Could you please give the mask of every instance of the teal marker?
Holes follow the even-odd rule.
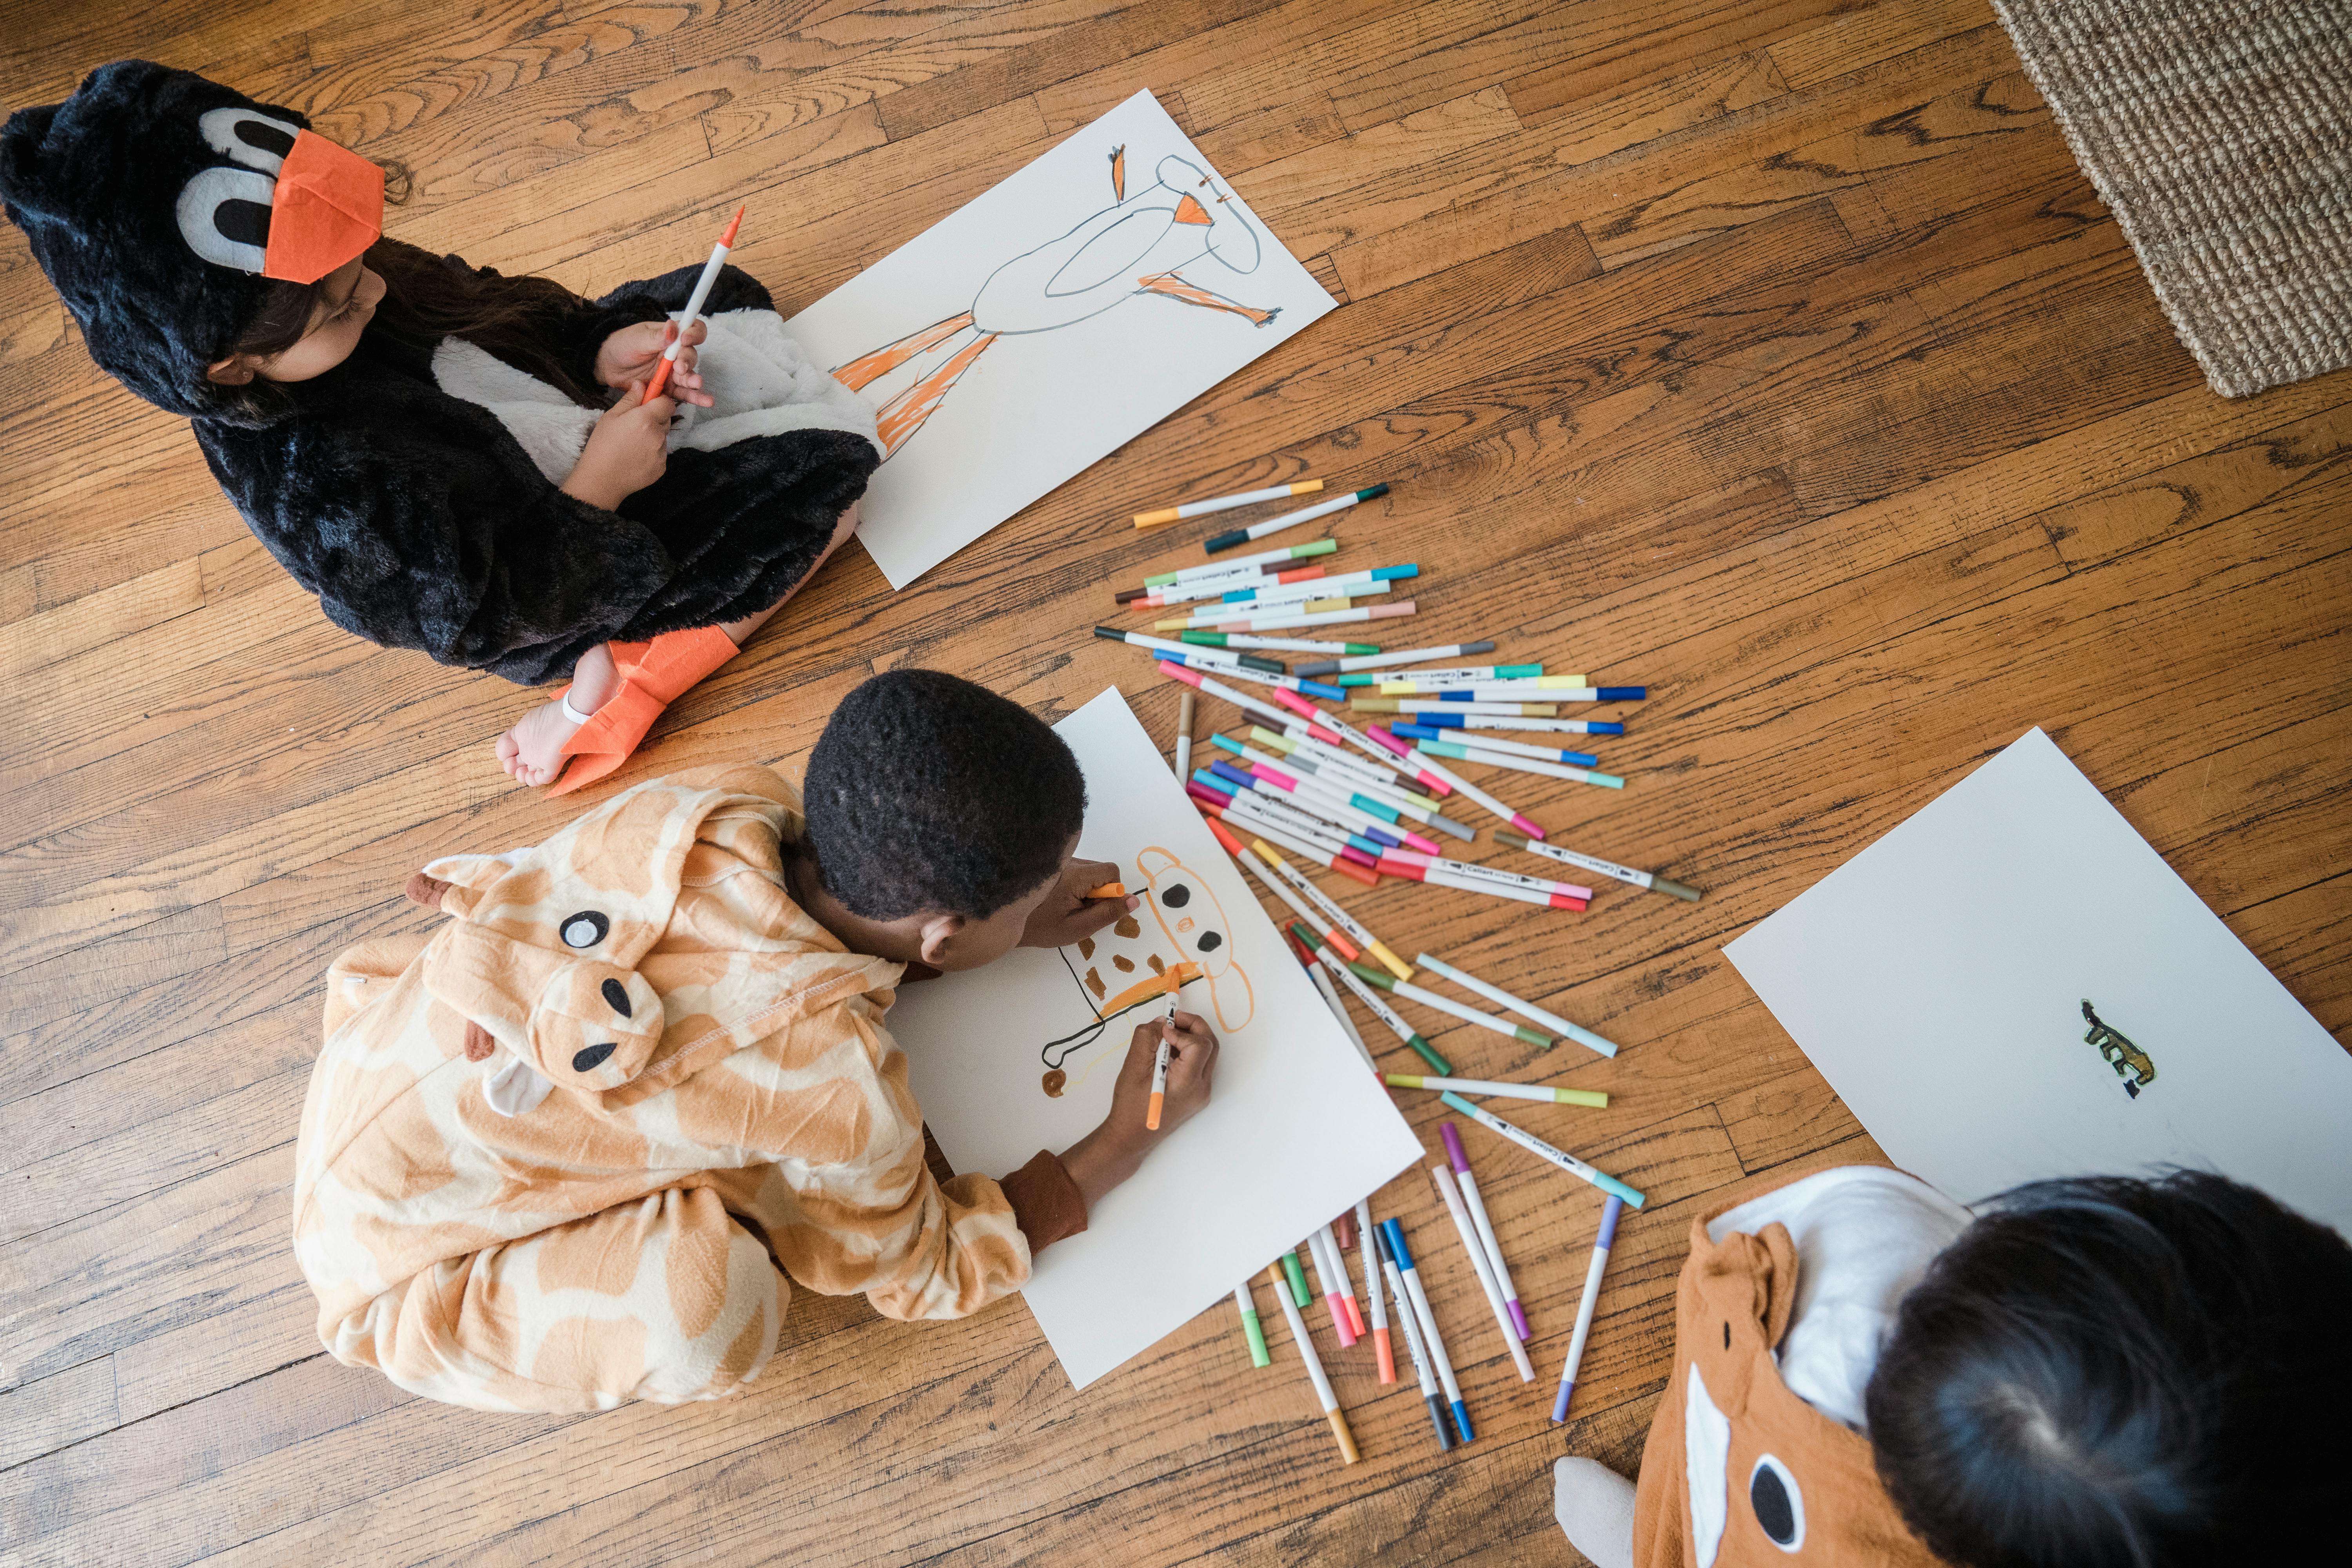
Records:
[[[1544,674],[1544,665],[1538,663],[1478,667],[1462,667],[1413,672],[1412,679],[1416,685],[1439,685],[1538,678]],[[1343,687],[1382,686],[1392,679],[1378,672],[1360,671],[1341,675],[1336,683]]]
[[[1449,742],[1417,738],[1413,743],[1423,751],[1443,756],[1611,788],[1623,788],[1623,778],[1591,770],[1559,765],[1465,746]]]
[[[1441,1101],[1483,1126],[1638,1209],[1646,1202],[1641,1192],[1537,1138],[1450,1090],[1441,1093]]]

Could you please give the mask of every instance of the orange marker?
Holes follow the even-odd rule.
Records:
[[[677,336],[669,342],[651,380],[646,384],[644,402],[661,395],[677,360],[686,332],[699,318],[703,306],[732,247],[745,209],[740,206],[713,250],[693,289],[677,330]]]
[[[1087,890],[1082,896],[1086,900],[1108,898],[1124,898],[1128,892],[1121,881],[1110,881],[1094,887]]]
[[[1171,1047],[1168,1030],[1171,1029],[1183,979],[1180,978],[1171,989],[1169,1008],[1160,1039],[1157,1047],[1146,1125],[1148,1131],[1157,1131],[1160,1124]]]

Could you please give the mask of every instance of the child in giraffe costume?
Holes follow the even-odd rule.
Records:
[[[1086,1210],[1206,1100],[1217,1040],[1195,1015],[1139,1026],[1105,1124],[1058,1156],[1045,1151],[1013,1174],[935,1180],[925,1163],[922,1117],[884,1016],[908,973],[977,967],[1017,945],[1064,945],[1131,911],[1135,900],[1081,897],[1114,869],[1072,858],[1086,799],[1076,763],[1058,736],[1016,706],[945,674],[904,670],[875,679],[844,701],[809,763],[806,810],[774,773],[750,765],[705,770],[632,788],[531,849],[436,859],[411,879],[410,893],[450,918],[433,933],[368,941],[342,953],[329,972],[325,1041],[302,1111],[294,1202],[295,1253],[320,1302],[319,1334],[331,1353],[427,1397],[487,1410],[572,1410],[723,1397],[744,1391],[770,1361],[794,1283],[825,1294],[861,1292],[887,1317],[961,1318],[1023,1286],[1037,1250],[1085,1227]],[[1160,1130],[1142,1128],[1153,1054],[1164,1031],[1174,1053]]]

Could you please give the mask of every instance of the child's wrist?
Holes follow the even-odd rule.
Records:
[[[1111,1117],[1059,1155],[1065,1169],[1086,1198],[1089,1210],[1108,1192],[1134,1174],[1160,1135],[1143,1129],[1139,1121],[1132,1128],[1121,1126],[1116,1109]]]

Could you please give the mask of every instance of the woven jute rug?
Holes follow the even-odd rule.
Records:
[[[2218,394],[2237,397],[2352,364],[2352,0],[1993,0],[2031,79],[2051,106],[2074,155],[2119,220],[2163,307]]]

